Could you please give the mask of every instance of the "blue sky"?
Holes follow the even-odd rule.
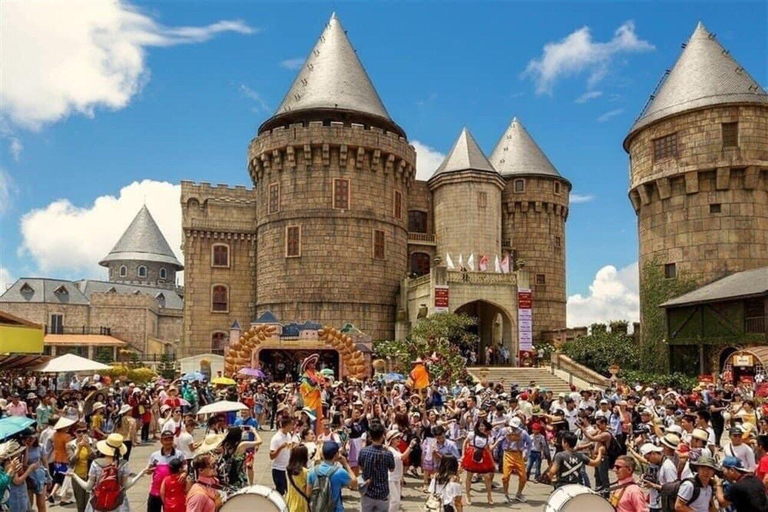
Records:
[[[620,144],[665,69],[672,66],[699,19],[761,84],[768,84],[768,8],[766,2],[571,2],[464,2],[352,3],[172,2],[119,4],[90,10],[75,20],[77,9],[46,9],[45,17],[24,2],[9,2],[2,5],[4,69],[0,118],[0,281],[31,275],[104,277],[94,263],[115,240],[145,200],[176,250],[180,237],[173,186],[183,180],[249,185],[245,167],[247,143],[280,102],[295,76],[295,62],[307,56],[332,11],[336,11],[393,119],[405,129],[410,140],[444,154],[466,124],[488,155],[512,117],[517,116],[578,194],[589,200],[572,206],[567,226],[568,295],[599,296],[601,287],[616,295],[617,311],[604,300],[587,304],[604,315],[627,316],[636,305],[636,222],[628,197],[628,159]],[[422,149],[420,164],[433,166],[437,155]],[[38,20],[31,26],[8,30],[13,22],[31,18]],[[82,55],[107,56],[108,63],[95,65]]]

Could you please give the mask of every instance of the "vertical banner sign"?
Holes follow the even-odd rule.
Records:
[[[518,317],[519,339],[520,362],[530,357],[530,353],[533,347],[532,342],[532,293],[530,289],[518,289]]]
[[[445,285],[436,285],[434,292],[434,306],[433,311],[436,313],[449,312],[449,286]]]

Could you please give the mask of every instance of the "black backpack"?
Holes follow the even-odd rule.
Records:
[[[697,478],[694,477],[683,480],[678,480],[662,485],[660,492],[661,512],[675,512],[675,506],[680,486],[685,481],[690,481],[693,485],[693,492],[689,504],[694,502],[699,497],[701,490],[701,484]]]
[[[607,451],[606,455],[611,467],[612,467],[618,457],[625,454],[624,450],[622,446],[613,434],[610,434],[611,438],[608,444]]]

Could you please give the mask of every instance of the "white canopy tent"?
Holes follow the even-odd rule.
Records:
[[[108,370],[112,368],[107,365],[81,357],[74,354],[66,354],[59,357],[54,358],[41,366],[34,369],[34,371],[45,373],[88,372],[94,372]]]

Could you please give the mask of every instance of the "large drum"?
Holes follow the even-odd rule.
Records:
[[[572,484],[563,486],[555,490],[549,497],[544,512],[615,512],[614,507],[606,500],[590,489],[581,485]]]
[[[287,512],[287,507],[281,495],[276,491],[267,486],[259,485],[254,485],[244,488],[229,496],[221,508],[220,512]]]

